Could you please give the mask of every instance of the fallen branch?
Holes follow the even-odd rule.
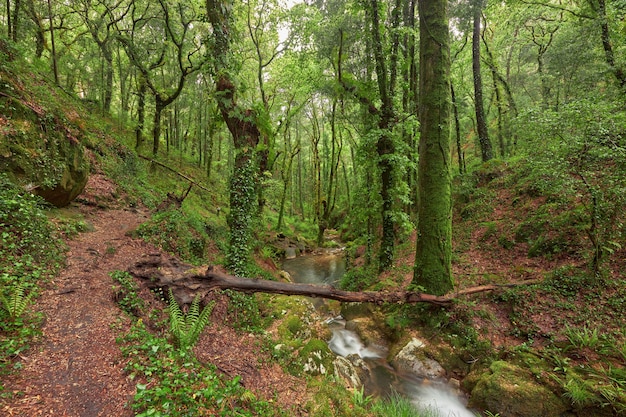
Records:
[[[146,286],[151,289],[172,289],[177,299],[183,303],[190,303],[197,294],[207,293],[217,289],[227,289],[249,293],[261,292],[266,293],[289,295],[300,295],[318,298],[332,299],[344,302],[356,302],[382,304],[387,303],[427,303],[442,306],[447,306],[455,299],[462,296],[495,290],[504,287],[509,287],[533,283],[537,280],[518,283],[485,285],[463,289],[456,292],[440,296],[410,291],[396,291],[374,292],[368,291],[356,292],[339,290],[329,286],[271,281],[263,279],[245,278],[229,275],[210,267],[204,271],[181,263],[174,258],[165,259],[159,254],[151,254],[128,269],[131,274],[144,280]]]
[[[137,155],[142,159],[149,161],[166,169],[174,173],[189,182],[193,185],[199,188],[208,192],[212,192],[209,189],[199,183],[195,180],[180,172],[172,168],[165,164],[148,157],[141,155]],[[187,195],[189,191],[188,189]],[[186,193],[185,196],[186,198]]]

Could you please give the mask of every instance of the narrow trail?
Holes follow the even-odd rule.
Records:
[[[129,326],[130,322],[113,300],[111,271],[125,270],[144,255],[161,252],[157,248],[141,240],[130,237],[129,233],[149,218],[139,210],[119,207],[117,188],[100,173],[91,176],[79,202],[88,204],[74,204],[69,210],[76,215],[80,215],[91,229],[68,241],[67,265],[55,279],[43,285],[41,296],[37,300],[34,309],[43,314],[42,336],[18,358],[23,368],[3,379],[8,396],[0,399],[0,416],[128,417],[135,415],[127,405],[135,393],[135,383],[128,378],[124,371],[125,362],[115,341],[121,330]],[[307,401],[306,383],[292,375],[286,374],[278,364],[263,357],[260,341],[252,335],[243,335],[223,323],[226,317],[225,301],[213,310],[211,322],[201,337],[195,351],[201,361],[214,363],[228,379],[240,375],[242,385],[263,397],[274,401],[293,415],[307,415],[301,406]]]
[[[20,358],[23,368],[19,373],[12,375],[6,383],[7,389],[15,393],[12,399],[2,405],[3,414],[13,416],[127,416],[134,415],[125,406],[135,392],[135,385],[123,374],[124,361],[115,342],[116,332],[111,327],[122,315],[112,298],[112,281],[108,272],[115,270],[125,270],[129,262],[154,249],[141,241],[129,237],[125,234],[139,225],[146,218],[141,213],[122,209],[98,210],[85,206],[78,206],[86,221],[93,227],[93,231],[83,233],[68,242],[67,267],[52,281],[46,284],[35,308],[45,315],[41,340]]]

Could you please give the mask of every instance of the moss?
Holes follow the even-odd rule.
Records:
[[[473,375],[465,385],[473,384],[469,406],[487,409],[492,412],[513,417],[549,417],[561,415],[567,408],[563,401],[545,386],[539,384],[536,376],[529,370],[505,361],[495,361],[490,366],[488,370],[479,376]]]
[[[334,355],[330,350],[326,342],[319,339],[312,339],[306,343],[299,352],[299,356],[303,364],[303,368],[304,372],[314,375],[325,375],[332,374],[334,369],[333,365]]]
[[[297,335],[303,328],[303,324],[301,320],[298,316],[289,316],[284,322],[284,326],[293,336],[297,336]]]

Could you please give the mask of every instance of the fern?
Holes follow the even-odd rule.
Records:
[[[170,329],[175,342],[179,348],[184,350],[193,347],[198,340],[201,333],[208,323],[213,306],[213,302],[200,311],[200,305],[199,296],[196,296],[190,306],[189,311],[185,315],[180,307],[174,297],[171,288],[169,291],[169,305]]]
[[[8,296],[0,295],[3,306],[13,320],[19,318],[24,312],[30,301],[34,295],[34,291],[26,294],[25,289],[25,285],[21,283],[14,287]]]

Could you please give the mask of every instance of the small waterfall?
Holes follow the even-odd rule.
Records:
[[[335,354],[345,357],[355,354],[364,359],[370,369],[371,378],[366,383],[368,389],[377,395],[383,397],[398,393],[406,397],[414,404],[417,409],[436,412],[439,417],[475,417],[474,413],[467,409],[457,391],[444,380],[433,380],[417,378],[411,375],[399,374],[384,359],[388,352],[375,347],[366,346],[355,332],[344,329],[345,321],[339,317],[326,321],[333,333],[332,338],[328,343],[329,347]]]
[[[337,355],[345,357],[352,355],[357,355],[364,360],[370,370],[370,377],[368,381],[364,381],[367,392],[383,398],[393,394],[403,395],[411,401],[417,409],[433,411],[440,417],[475,417],[475,414],[468,410],[458,392],[445,381],[423,379],[410,375],[400,374],[386,361],[387,351],[381,347],[373,346],[366,346],[355,332],[345,329],[345,319],[338,317],[326,321],[332,331],[332,337],[328,344],[329,348]],[[302,256],[284,261],[283,267],[291,276],[295,282],[325,285],[334,285],[339,281],[345,270],[345,262],[341,256],[333,254]]]

